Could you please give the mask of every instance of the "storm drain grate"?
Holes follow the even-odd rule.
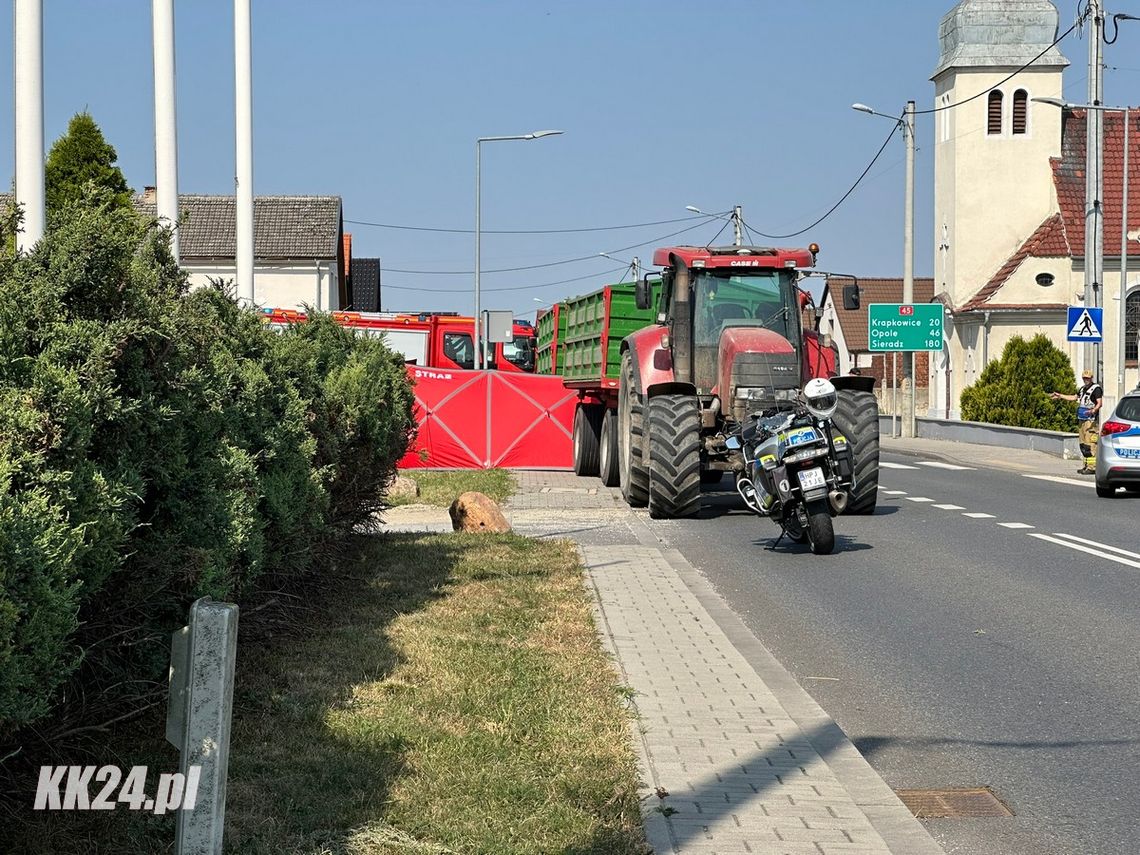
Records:
[[[929,818],[1011,817],[1014,813],[987,787],[960,788],[895,789],[895,793],[916,818]]]

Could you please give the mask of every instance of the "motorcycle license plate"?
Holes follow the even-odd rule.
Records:
[[[816,467],[798,472],[798,476],[801,488],[805,491],[826,486],[826,481],[821,467]]]

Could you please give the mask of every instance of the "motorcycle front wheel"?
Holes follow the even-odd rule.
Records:
[[[809,504],[806,509],[808,515],[807,540],[813,553],[818,555],[829,554],[834,550],[835,540],[833,525],[826,500],[819,500]]]

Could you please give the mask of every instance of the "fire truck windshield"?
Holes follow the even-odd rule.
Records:
[[[693,315],[695,331],[694,342],[697,347],[717,347],[724,328],[745,326],[752,327],[762,326],[773,330],[792,343],[798,339],[798,312],[793,285],[794,272],[782,270],[729,271],[711,270],[695,270],[693,277]]]
[[[515,336],[512,341],[503,344],[503,355],[505,359],[524,371],[533,371],[535,366],[535,341],[534,337]]]

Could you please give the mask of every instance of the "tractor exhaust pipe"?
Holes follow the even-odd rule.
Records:
[[[848,503],[848,493],[844,491],[833,490],[829,494],[829,502],[836,515],[841,514],[846,510]]]

